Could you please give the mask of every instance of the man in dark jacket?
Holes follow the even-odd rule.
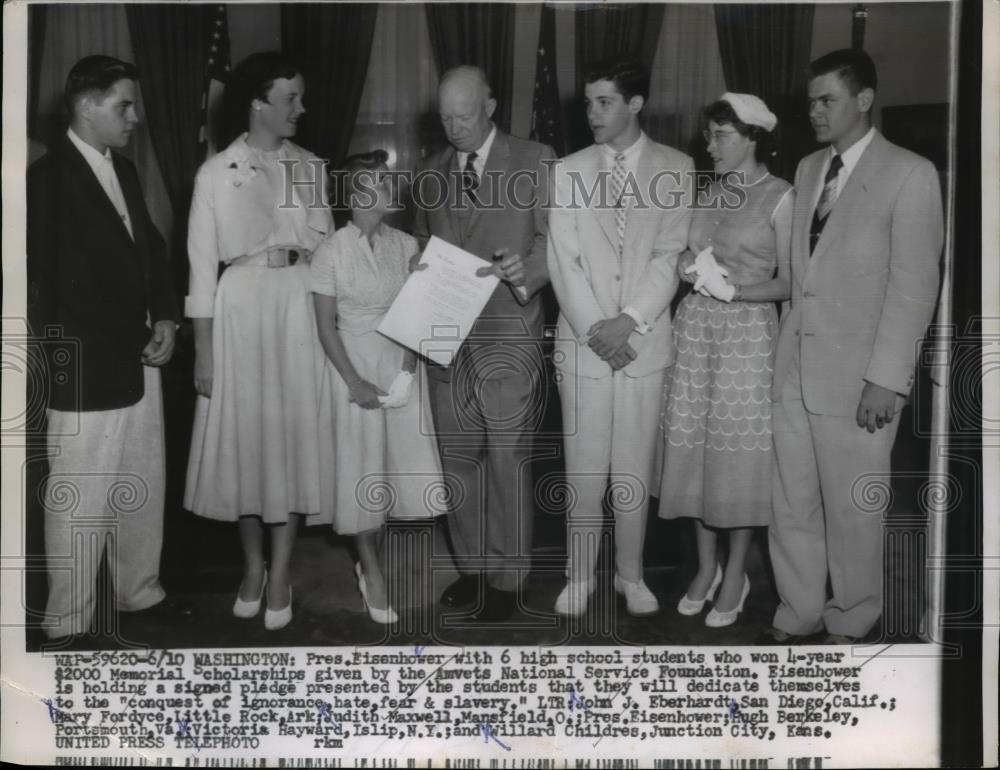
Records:
[[[126,146],[136,125],[137,73],[133,65],[99,54],[81,59],[69,73],[64,94],[71,121],[65,136],[29,168],[27,180],[27,248],[29,283],[29,322],[33,335],[41,340],[44,370],[35,381],[45,399],[50,467],[45,496],[45,542],[49,581],[45,630],[50,639],[88,631],[94,611],[96,576],[102,557],[107,556],[118,611],[140,611],[158,604],[166,597],[158,578],[163,525],[164,469],[160,367],[170,360],[179,316],[162,239],[149,216],[134,165],[110,149]]]

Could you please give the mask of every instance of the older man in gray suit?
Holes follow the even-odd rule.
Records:
[[[433,234],[493,264],[481,273],[495,273],[501,281],[450,367],[428,367],[431,401],[442,460],[453,503],[449,526],[460,578],[443,592],[442,605],[456,608],[479,603],[473,619],[498,623],[513,614],[517,592],[529,570],[533,510],[529,459],[543,392],[541,349],[543,313],[539,291],[549,282],[546,263],[547,218],[543,208],[547,191],[546,162],[556,157],[551,147],[505,134],[491,120],[497,105],[484,72],[476,67],[461,66],[444,73],[439,86],[439,112],[450,146],[429,158],[414,192],[417,210],[415,233],[422,247]],[[479,573],[486,572],[486,591],[480,592]]]
[[[865,636],[877,622],[882,609],[883,510],[864,506],[866,482],[888,483],[891,452],[899,420],[895,419],[912,387],[917,349],[932,317],[939,284],[939,263],[943,242],[942,201],[937,173],[929,161],[887,141],[870,123],[877,82],[874,62],[861,51],[839,50],[812,62],[809,85],[810,117],[818,139],[831,145],[803,159],[796,172],[792,243],[790,312],[783,318],[777,346],[773,386],[773,428],[777,462],[774,483],[774,520],[770,529],[770,551],[781,602],[764,642],[793,643],[825,629],[827,643],[849,643]]]

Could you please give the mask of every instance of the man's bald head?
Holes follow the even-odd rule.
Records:
[[[492,129],[491,119],[496,107],[487,76],[482,69],[468,64],[449,69],[441,78],[439,89],[439,107],[442,123],[450,143],[461,152],[472,152],[479,149]]]

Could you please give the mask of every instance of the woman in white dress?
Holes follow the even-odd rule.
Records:
[[[194,379],[198,395],[184,506],[207,518],[238,522],[245,567],[232,614],[244,618],[255,617],[266,594],[265,628],[276,631],[292,619],[289,563],[300,516],[311,524],[321,522],[318,408],[318,387],[322,364],[309,287],[309,255],[333,226],[326,202],[323,163],[290,141],[303,110],[303,76],[279,53],[252,54],[234,69],[226,99],[246,122],[246,132],[201,167],[196,178],[189,223],[188,248],[191,274],[185,314],[193,319],[196,353]],[[265,569],[264,532],[270,533],[270,565]]]
[[[328,237],[316,250],[311,266],[316,316],[321,343],[328,359],[321,390],[322,460],[325,469],[323,503],[333,505],[333,526],[339,534],[354,535],[360,560],[355,569],[362,598],[372,621],[389,625],[398,619],[387,598],[386,581],[379,561],[386,518],[425,518],[446,512],[445,491],[426,386],[422,383],[423,369],[415,353],[375,331],[408,277],[410,260],[418,251],[416,239],[381,222],[395,207],[386,165],[387,153],[381,150],[349,158],[346,165],[346,190],[351,207],[351,222]]]

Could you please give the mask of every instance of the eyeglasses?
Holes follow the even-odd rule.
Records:
[[[710,144],[713,140],[718,144],[722,144],[738,134],[738,132],[734,130],[730,131],[711,131],[705,130],[701,132],[706,143]]]

